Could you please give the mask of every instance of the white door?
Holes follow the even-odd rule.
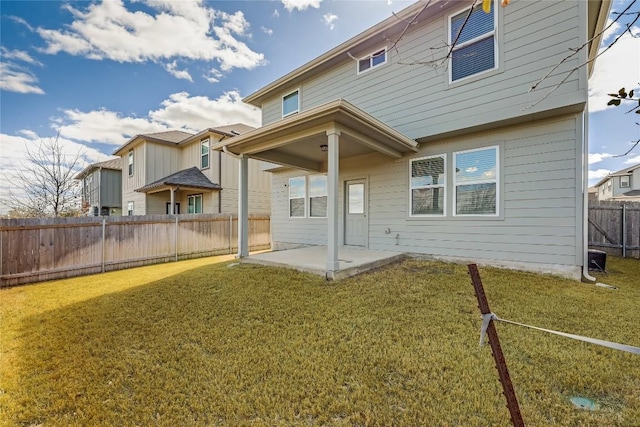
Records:
[[[346,203],[345,214],[345,229],[344,231],[345,245],[363,246],[367,246],[368,229],[366,216],[367,212],[366,181],[363,179],[358,180],[346,181],[345,186],[345,199]]]

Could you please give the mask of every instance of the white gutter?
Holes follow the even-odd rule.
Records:
[[[242,157],[228,150],[226,145],[223,145],[222,148],[223,152],[228,155],[238,160],[242,159],[240,158]]]

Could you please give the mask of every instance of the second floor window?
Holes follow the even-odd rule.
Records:
[[[209,167],[209,139],[206,139],[201,141],[201,169],[205,169]]]
[[[364,72],[386,63],[387,61],[387,51],[385,47],[364,57],[358,60],[358,75]]]
[[[620,187],[622,188],[626,188],[630,187],[630,176],[621,176],[620,179]]]
[[[292,114],[299,112],[300,107],[299,100],[299,90],[295,90],[295,91],[288,94],[283,97],[282,102],[282,116],[285,117]]]
[[[497,68],[496,27],[496,18],[495,5],[493,1],[490,13],[485,13],[480,5],[476,6],[469,16],[469,8],[451,17],[450,16],[449,34],[449,44],[454,45],[450,61],[450,81],[454,82],[483,72]]]
[[[134,155],[133,150],[130,150],[128,153],[128,174],[129,176],[133,176],[134,170]]]

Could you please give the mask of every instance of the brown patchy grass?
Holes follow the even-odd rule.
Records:
[[[247,265],[230,267],[213,259],[201,259],[3,290],[0,294],[0,425],[83,425],[163,425],[343,426],[376,425],[509,426],[509,417],[488,346],[478,348],[480,318],[465,266],[411,259],[368,274],[327,285],[321,278],[288,270]],[[526,425],[632,426],[640,419],[640,356],[499,323],[498,329]],[[640,260],[608,258],[609,275],[600,279],[619,288],[615,292],[555,277],[488,268],[480,269],[492,310],[502,318],[639,346]],[[576,394],[597,400],[600,409],[592,412],[574,408],[568,399]]]

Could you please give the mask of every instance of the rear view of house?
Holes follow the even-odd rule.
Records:
[[[224,153],[211,151],[211,145],[236,136],[254,128],[243,124],[237,124],[206,129],[194,135],[183,131],[168,131],[148,134],[136,135],[115,151],[115,155],[121,156],[123,164],[122,179],[122,200],[125,215],[217,213],[236,213],[238,205],[238,160]],[[250,165],[249,179],[251,180],[249,198],[252,203],[251,213],[270,213],[271,175],[262,170],[261,162],[253,160]]]
[[[586,165],[582,156],[587,152],[585,123],[589,73],[598,43],[609,9],[610,1],[516,1],[503,8],[494,0],[487,14],[476,1],[420,1],[246,97],[244,101],[262,108],[263,126],[215,146],[246,159],[261,159],[280,165],[273,169],[272,206],[273,248],[283,249],[304,245],[327,245],[327,277],[340,269],[339,250],[343,245],[426,255],[446,259],[470,260],[579,277],[585,260]],[[528,91],[571,52],[584,45],[538,85],[537,91]]]

